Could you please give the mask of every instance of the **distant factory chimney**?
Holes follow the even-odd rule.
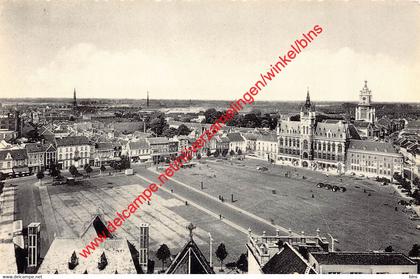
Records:
[[[74,87],[73,101],[73,107],[76,108],[77,106],[76,94],[76,90]]]
[[[147,96],[146,105],[148,108],[150,104],[149,101],[149,93],[147,90]]]
[[[139,264],[144,272],[146,273],[148,269],[148,264],[149,244],[149,224],[144,223],[140,225],[139,248]]]
[[[35,271],[38,265],[38,262],[40,254],[40,223],[30,223],[28,227],[28,268],[30,273],[32,272],[30,271]]]

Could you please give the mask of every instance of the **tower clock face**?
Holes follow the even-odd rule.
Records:
[[[362,100],[365,101],[366,101],[366,97],[363,97]]]

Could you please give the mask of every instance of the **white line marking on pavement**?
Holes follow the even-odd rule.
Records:
[[[286,228],[279,226],[274,225],[262,218],[244,210],[228,203],[223,204],[229,207],[230,207],[235,210],[247,215],[252,218],[256,219],[269,225],[276,229],[278,229],[288,234],[289,234],[289,232]],[[219,200],[209,194],[200,191],[182,182],[176,180],[172,178],[168,179],[171,180],[188,188],[209,198],[219,202]],[[137,174],[136,175],[142,178],[150,183],[155,183],[151,181]],[[152,172],[156,174],[161,174],[153,170],[149,170]]]
[[[218,218],[220,217],[219,215],[195,203],[177,194],[170,192],[170,190],[163,188],[158,188],[176,197],[181,200],[188,200],[189,204],[190,204],[195,207],[196,207],[202,211],[203,211],[211,216]],[[245,234],[248,234],[248,230],[224,218],[224,219],[220,220],[241,232]],[[154,183],[154,182],[145,177],[142,176],[138,174],[135,175],[149,183]]]

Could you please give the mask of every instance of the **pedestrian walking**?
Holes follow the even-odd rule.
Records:
[[[219,216],[220,220],[222,220],[222,215],[220,213]]]

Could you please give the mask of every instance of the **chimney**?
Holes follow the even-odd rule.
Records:
[[[149,224],[144,223],[140,225],[139,246],[139,264],[141,267],[144,273],[147,273],[148,268],[148,264],[149,244]]]
[[[35,271],[39,264],[40,248],[40,223],[31,223],[28,227],[28,273],[31,273]]]

